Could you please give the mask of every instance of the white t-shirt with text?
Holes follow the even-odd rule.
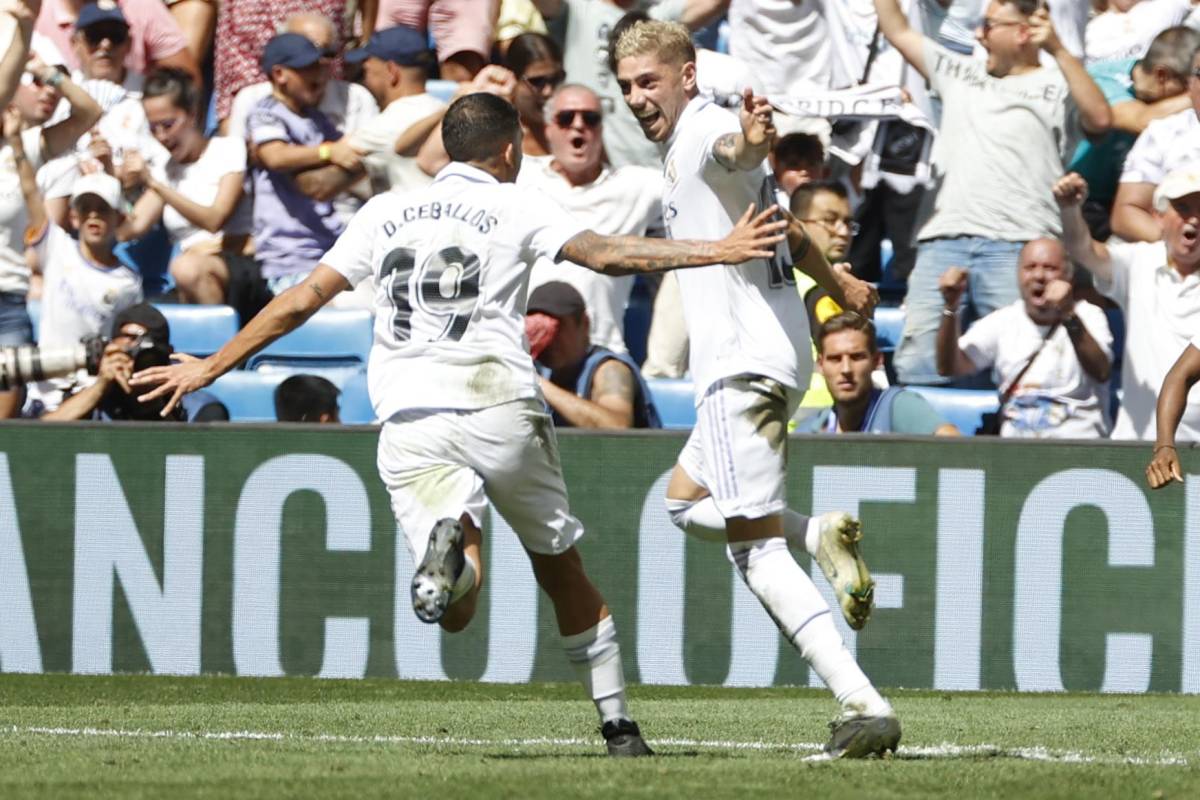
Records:
[[[990,313],[976,322],[959,339],[959,347],[978,369],[991,369],[994,382],[1004,391],[1028,362],[1030,364],[1012,393],[1001,429],[1001,436],[1059,438],[1093,438],[1107,436],[1109,425],[1105,409],[1108,402],[1107,383],[1096,382],[1082,367],[1066,329],[1060,325],[1042,346],[1050,327],[1035,324],[1026,311],[1023,299]],[[1108,358],[1112,359],[1112,336],[1103,311],[1089,302],[1077,302],[1074,314]]]
[[[703,396],[710,385],[719,379],[746,374],[772,378],[789,387],[808,387],[813,362],[806,309],[795,287],[791,257],[785,242],[779,244],[774,260],[757,259],[732,267],[721,265],[679,270],[677,274],[690,340],[690,367],[698,399]],[[726,235],[752,202],[760,209],[777,202],[774,182],[766,165],[751,171],[732,170],[716,162],[711,149],[721,135],[740,132],[738,117],[699,96],[687,105],[671,137],[664,167],[663,217],[671,239],[715,239]]]
[[[541,395],[524,329],[529,272],[537,258],[556,258],[565,243],[586,228],[539,191],[499,181],[487,173],[460,163],[450,163],[426,189],[408,193],[389,192],[370,199],[321,261],[341,273],[353,285],[375,276],[375,338],[368,365],[368,389],[377,418],[385,420],[406,409],[479,409]]]

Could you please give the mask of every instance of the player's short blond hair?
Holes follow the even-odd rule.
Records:
[[[614,61],[618,62],[625,58],[652,54],[665,63],[681,65],[696,61],[696,54],[690,33],[686,27],[679,23],[650,20],[638,22],[624,30],[616,42],[613,52]]]

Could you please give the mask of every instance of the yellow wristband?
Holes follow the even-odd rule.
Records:
[[[331,145],[328,143],[324,143],[318,146],[318,154],[320,159],[325,162],[329,161],[331,157]]]

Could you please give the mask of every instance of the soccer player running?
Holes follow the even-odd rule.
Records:
[[[838,594],[844,616],[853,629],[862,627],[870,612],[874,586],[856,548],[861,526],[846,513],[810,519],[787,509],[784,490],[788,420],[811,376],[811,348],[805,308],[793,282],[793,261],[830,292],[840,306],[870,315],[876,297],[869,285],[831,269],[795,219],[789,219],[788,245],[780,244],[775,254],[728,269],[718,267],[680,272],[679,282],[690,339],[690,368],[697,392],[698,420],[668,484],[666,504],[673,521],[689,534],[727,542],[727,552],[747,586],[840,702],[844,713],[834,723],[826,752],[833,757],[861,757],[896,750],[901,728],[889,703],[880,696],[844,644],[821,594],[787,549],[789,540],[803,545],[818,562]],[[616,76],[625,99],[649,139],[665,145],[663,216],[672,237],[717,235],[732,228],[740,207],[752,202],[771,206],[776,192],[765,162],[774,133],[770,104],[747,89],[737,117],[697,94],[694,48],[687,30],[677,24],[646,21],[630,26],[615,43]]]
[[[278,337],[297,327],[338,293],[373,275],[375,283],[375,334],[368,369],[369,393],[382,425],[377,464],[417,567],[411,589],[416,616],[452,632],[462,630],[473,617],[483,576],[480,525],[488,499],[513,528],[528,553],[536,579],[553,603],[564,650],[599,712],[609,754],[621,757],[651,754],[628,712],[616,629],[603,597],[588,579],[575,544],[584,531],[569,509],[552,422],[545,409],[523,333],[528,276],[537,258],[564,259],[606,274],[654,272],[676,267],[736,263],[767,255],[784,239],[783,223],[770,221],[774,206],[755,216],[751,207],[721,241],[675,241],[600,235],[586,229],[544,195],[513,183],[522,163],[521,130],[516,109],[494,94],[471,94],[451,104],[441,125],[444,145],[452,160],[428,187],[414,193],[383,193],[366,203],[308,279],[280,295],[218,352],[206,359],[142,371],[130,382],[156,386],[142,400],[168,395],[167,412],[184,393],[202,388]]]

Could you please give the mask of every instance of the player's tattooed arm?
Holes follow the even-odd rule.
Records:
[[[713,158],[728,169],[746,171],[758,168],[768,155],[775,136],[772,107],[765,97],[755,95],[748,87],[743,93],[739,117],[742,129],[741,133],[730,133],[720,136],[714,143],[712,149]]]
[[[774,254],[774,246],[784,238],[785,222],[773,219],[779,210],[775,205],[757,215],[752,204],[726,237],[718,241],[656,239],[633,236],[604,236],[589,230],[576,235],[563,245],[558,257],[604,274],[621,275],[664,271],[669,269],[705,266],[717,264],[736,264],[756,258],[771,258]]]

